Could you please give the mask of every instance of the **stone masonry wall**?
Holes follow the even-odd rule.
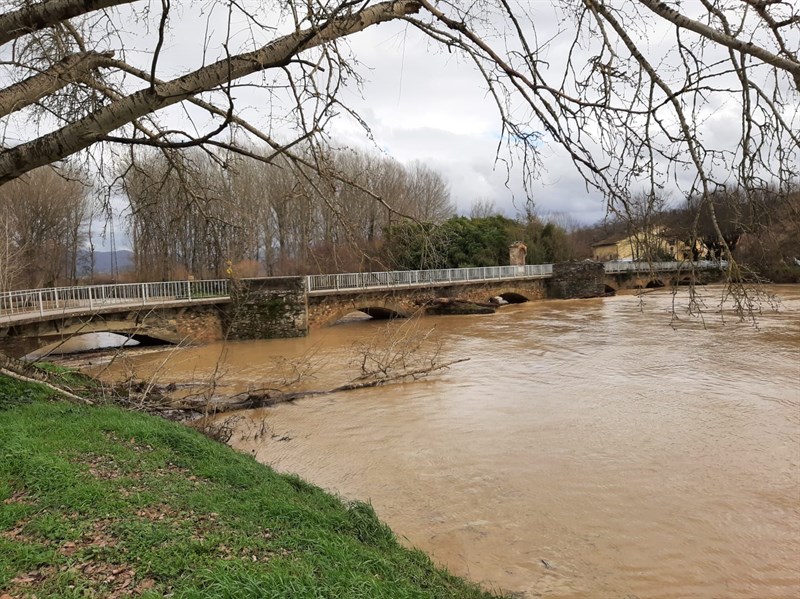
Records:
[[[231,302],[227,308],[225,322],[227,338],[233,340],[246,340],[297,337],[307,335],[308,329],[305,284],[305,277],[276,277],[272,278],[240,280],[231,285]]]
[[[604,295],[605,288],[604,279],[604,267],[602,263],[590,261],[583,261],[579,262],[565,262],[553,264],[553,276],[548,282],[548,296],[556,299],[572,299],[596,297]]]
[[[545,280],[512,280],[475,284],[458,284],[438,286],[429,288],[387,290],[348,293],[343,291],[335,295],[309,297],[309,324],[312,328],[330,325],[348,313],[366,308],[376,308],[391,312],[387,316],[411,316],[433,300],[440,298],[457,298],[462,300],[480,302],[489,302],[492,297],[507,293],[519,294],[529,300],[542,299],[546,297]]]
[[[221,305],[202,300],[191,305],[183,306],[150,306],[145,308],[84,314],[64,317],[7,328],[0,332],[0,352],[15,356],[22,356],[34,350],[76,335],[98,332],[110,332],[122,335],[131,335],[135,339],[148,338],[174,344],[185,343],[195,344],[223,340],[223,325],[224,309]]]
[[[196,306],[182,310],[175,323],[175,327],[178,335],[192,343],[207,343],[223,339],[223,312],[220,306],[209,305],[207,306]]]

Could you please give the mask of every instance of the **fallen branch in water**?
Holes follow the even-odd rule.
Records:
[[[417,380],[470,359],[464,358],[447,361],[441,361],[442,343],[432,337],[433,329],[421,331],[418,323],[412,320],[398,326],[387,336],[386,331],[381,331],[371,340],[354,344],[355,354],[352,365],[358,368],[359,374],[348,382],[326,390],[292,390],[292,386],[313,376],[320,363],[315,350],[296,363],[286,359],[280,362],[279,369],[284,375],[269,378],[271,385],[232,395],[219,388],[219,380],[223,374],[224,354],[221,355],[209,380],[197,385],[156,383],[155,374],[147,380],[137,380],[130,376],[123,381],[111,386],[102,388],[104,399],[127,409],[159,413],[169,419],[183,420],[207,417],[220,413],[267,407],[300,399],[347,391],[370,388],[407,380]],[[47,386],[71,399],[87,403],[95,403],[54,386]],[[182,392],[193,387],[198,388],[198,393],[186,395]],[[166,365],[166,358],[158,370]],[[174,397],[177,391],[183,397]]]
[[[224,413],[233,411],[269,407],[283,403],[291,402],[300,399],[359,389],[371,388],[408,379],[417,380],[437,371],[446,369],[453,365],[470,360],[468,357],[448,362],[408,371],[393,376],[365,381],[355,381],[338,386],[328,390],[318,390],[283,392],[273,390],[265,391],[250,391],[232,396],[233,400],[222,397],[212,398],[211,400],[199,399],[195,401],[163,402],[153,408],[157,411],[181,410],[186,411],[205,411],[217,413]]]
[[[281,363],[281,367],[291,366],[290,376],[275,380],[275,385],[232,395],[224,395],[218,388],[222,356],[218,362],[209,382],[204,382],[198,395],[177,399],[171,396],[180,389],[185,390],[193,385],[171,383],[166,385],[157,384],[155,374],[147,380],[135,380],[131,376],[113,386],[101,388],[104,400],[130,410],[156,412],[168,418],[183,420],[241,410],[267,407],[300,399],[348,391],[375,387],[408,380],[418,380],[459,363],[466,362],[469,358],[441,361],[441,342],[431,339],[433,329],[420,332],[418,324],[413,322],[399,326],[388,338],[383,331],[370,341],[353,345],[356,353],[353,363],[359,370],[358,376],[351,381],[326,390],[291,391],[291,386],[309,377],[319,365],[315,355],[307,356],[297,364]],[[71,401],[90,405],[98,402],[81,396],[47,380],[50,376],[16,360],[0,355],[0,373],[22,381],[41,384]],[[156,371],[161,370],[169,359],[171,352]]]

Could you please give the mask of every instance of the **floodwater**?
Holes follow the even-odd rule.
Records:
[[[417,358],[439,343],[440,359],[470,359],[426,380],[324,396],[252,412],[240,420],[232,444],[282,471],[293,472],[344,497],[369,501],[405,542],[428,551],[437,562],[492,589],[519,593],[522,597],[593,598],[800,598],[800,286],[774,288],[783,298],[777,313],[765,308],[755,325],[739,322],[728,312],[723,325],[715,308],[721,289],[706,288],[706,327],[682,312],[686,297],[677,297],[678,321],[671,324],[672,295],[668,292],[578,301],[545,301],[503,307],[496,315],[436,317],[410,322],[353,322],[314,333],[307,339],[238,343],[179,350],[166,362],[163,353],[134,356],[126,366],[147,377],[157,370],[165,381],[206,380],[215,372],[223,388],[256,388],[306,367],[316,372],[306,388],[326,389],[357,375],[364,342],[396,349],[434,327]],[[271,434],[257,434],[262,419]]]

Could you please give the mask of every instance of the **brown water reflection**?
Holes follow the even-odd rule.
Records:
[[[708,330],[687,319],[669,327],[671,296],[666,291],[647,295],[642,307],[634,296],[581,301],[542,302],[508,307],[494,316],[429,318],[450,357],[471,356],[471,360],[432,380],[307,400],[250,415],[266,419],[276,437],[257,442],[235,438],[234,445],[283,471],[290,471],[348,498],[370,499],[377,511],[407,542],[431,552],[436,560],[488,587],[524,593],[528,597],[800,597],[800,287],[785,287],[781,312],[763,314],[756,327],[711,317]],[[312,349],[326,364],[310,387],[325,388],[348,377],[342,358],[356,339],[402,325],[395,323],[353,323],[298,340],[235,344],[180,351],[167,367],[169,379],[206,377],[222,354],[226,379],[240,386],[255,385],[278,356],[298,356]],[[136,357],[134,366],[144,373],[163,359],[156,354]],[[241,437],[248,436],[248,425],[241,424]]]

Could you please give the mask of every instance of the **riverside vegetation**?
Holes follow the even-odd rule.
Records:
[[[91,406],[62,401],[53,389],[0,375],[0,598],[25,597],[222,597],[226,598],[303,597],[446,597],[487,598],[495,596],[434,566],[426,553],[403,547],[367,503],[343,501],[293,476],[283,475],[183,425],[110,405]],[[73,390],[81,375],[50,367],[50,377],[70,381]]]

